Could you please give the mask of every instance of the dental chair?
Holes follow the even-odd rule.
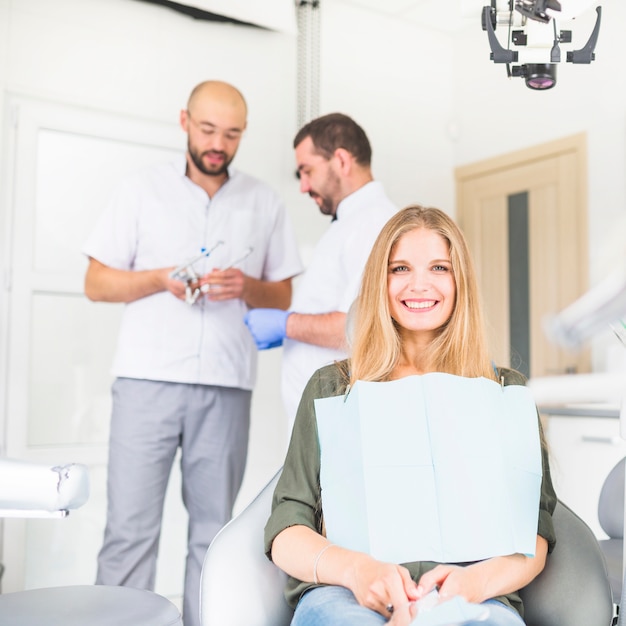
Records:
[[[599,544],[604,554],[607,564],[614,602],[619,604],[622,593],[623,567],[624,503],[624,490],[626,459],[622,459],[612,469],[603,483],[598,504],[598,519],[603,530],[610,538],[600,540]]]
[[[86,585],[70,586],[37,589],[0,594],[0,626],[183,626],[180,612],[169,600],[152,592],[125,587]],[[87,469],[84,465],[74,464],[54,466],[9,459],[0,459],[0,517],[43,518],[66,517],[71,511],[83,505],[89,497],[89,482]]]
[[[289,626],[293,613],[282,595],[287,576],[267,559],[263,550],[263,530],[270,513],[273,491],[280,475],[280,470],[253,501],[218,533],[207,551],[202,571],[200,609],[202,626]],[[558,502],[553,518],[557,537],[556,547],[549,556],[545,569],[533,582],[521,591],[525,609],[526,626],[610,626],[613,619],[613,604],[610,585],[604,558],[593,533],[580,518],[562,503]]]

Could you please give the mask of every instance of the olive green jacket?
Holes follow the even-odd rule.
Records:
[[[334,364],[320,369],[311,378],[304,392],[298,410],[284,467],[273,497],[272,512],[265,528],[265,552],[271,560],[272,541],[285,528],[295,525],[303,525],[323,534],[323,519],[321,507],[320,470],[320,452],[314,404],[315,399],[337,396],[346,393],[347,382],[342,374],[346,367],[341,368]],[[538,525],[538,534],[548,540],[549,552],[553,549],[556,540],[551,516],[556,504],[556,496],[552,485],[546,448],[542,446],[543,477],[542,481]],[[312,582],[305,582],[289,577],[285,593],[288,602],[294,609],[302,593],[315,586]],[[422,574],[436,566],[435,562],[412,562],[403,564],[409,571],[416,583]],[[501,369],[498,374],[504,378],[504,384],[525,385],[525,377],[514,370]],[[516,610],[523,616],[522,600],[517,592],[496,598]]]

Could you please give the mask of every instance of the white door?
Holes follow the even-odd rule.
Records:
[[[110,370],[122,305],[90,303],[83,294],[83,280],[87,262],[79,250],[102,210],[111,189],[121,176],[146,164],[168,160],[184,150],[184,133],[177,127],[36,101],[12,98],[8,150],[4,156],[13,169],[4,191],[5,227],[2,256],[5,278],[1,297],[0,388],[4,395],[0,408],[0,419],[5,431],[4,454],[9,457],[52,463],[79,462],[90,466],[91,495],[87,504],[64,520],[6,520],[3,526],[1,559],[6,569],[1,586],[4,592],[43,586],[93,583],[105,519],[106,496],[105,489],[111,377]],[[179,476],[175,470],[170,483],[163,529],[162,556],[156,591],[173,598],[181,595],[185,552],[186,517],[180,501]]]

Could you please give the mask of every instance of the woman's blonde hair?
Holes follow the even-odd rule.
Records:
[[[428,364],[429,370],[470,377],[482,376],[495,379],[488,350],[480,299],[473,262],[464,236],[454,221],[442,210],[414,205],[400,211],[390,219],[379,234],[365,267],[359,296],[354,306],[353,333],[349,378],[352,384],[357,380],[380,381],[389,380],[401,354],[401,339],[398,328],[390,313],[388,294],[388,264],[395,246],[403,235],[416,229],[423,228],[437,232],[448,244],[456,290],[455,304],[450,319],[439,330],[437,337],[426,350],[424,362]]]

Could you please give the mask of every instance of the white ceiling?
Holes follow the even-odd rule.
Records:
[[[489,4],[489,0],[350,0],[341,0],[342,2],[350,4],[421,26],[449,33],[453,33],[470,24],[475,23],[480,27],[481,8],[483,4]],[[331,3],[338,0],[320,0],[323,2]]]

